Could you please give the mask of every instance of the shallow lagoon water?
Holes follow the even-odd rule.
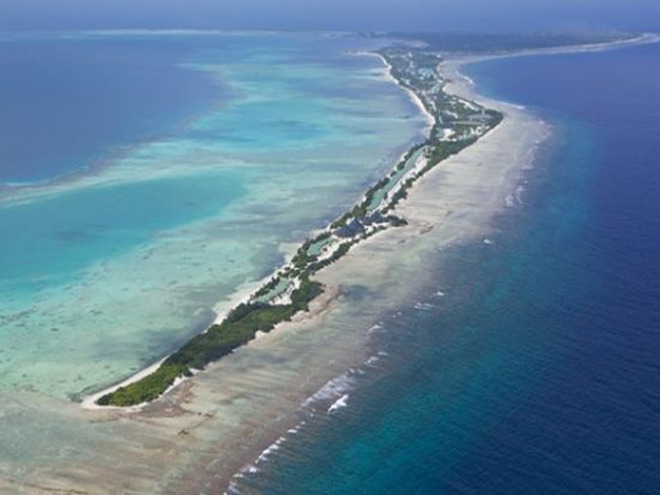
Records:
[[[653,493],[657,485],[657,293],[657,149],[653,134],[638,132],[657,124],[653,110],[657,47],[641,47],[619,52],[501,61],[477,74],[479,82],[492,71],[494,80],[506,81],[496,92],[506,98],[539,108],[555,125],[553,141],[526,176],[525,189],[507,199],[510,209],[473,241],[438,251],[433,243],[439,228],[426,235],[422,250],[369,251],[368,242],[355,249],[371,255],[334,276],[346,282],[343,308],[292,332],[274,332],[195,378],[190,406],[195,429],[186,436],[177,435],[177,419],[131,416],[105,421],[61,400],[43,402],[28,394],[14,394],[1,411],[4,422],[1,465],[3,477],[60,486],[116,486],[117,481],[161,482],[165,493],[182,493],[176,483],[204,482],[198,467],[217,486],[226,487],[226,480],[214,477],[224,458],[251,455],[244,443],[296,415],[291,405],[301,391],[318,392],[319,383],[305,383],[305,377],[328,373],[336,378],[321,390],[313,418],[294,432],[283,430],[264,440],[266,446],[287,436],[264,456],[256,472],[246,472],[234,485],[244,493],[342,493],[351,492],[482,493],[621,493]],[[282,188],[260,186],[260,203],[246,202],[259,181],[312,195],[311,210],[327,212],[314,195],[336,193],[339,202],[359,192],[340,194],[341,188],[313,182],[308,171],[324,162],[311,161],[293,186],[277,167],[259,167],[264,157],[255,149],[249,157],[234,143],[228,156],[242,163],[236,198],[216,205],[222,214],[156,232],[159,248],[143,247],[94,266],[96,281],[72,288],[82,305],[90,295],[116,309],[111,315],[113,325],[138,317],[126,311],[153,309],[152,318],[172,322],[172,313],[163,313],[155,302],[176,289],[151,286],[139,304],[133,304],[141,280],[158,279],[166,265],[173,280],[184,285],[191,266],[216,267],[208,262],[215,247],[224,277],[230,259],[280,259],[273,246],[287,233],[303,237],[310,211],[288,211],[300,197],[282,196]],[[86,179],[88,186],[172,179],[184,164],[174,159],[160,167],[145,167],[140,175],[129,159]],[[176,156],[197,155],[196,171],[214,176],[213,143],[197,146],[191,138]],[[215,291],[193,283],[179,292],[179,305],[189,297],[188,324],[191,313],[206,318],[200,301]],[[154,356],[173,339],[160,328],[149,334]],[[117,375],[127,348],[106,346],[92,357],[113,355]],[[336,171],[326,169],[322,177],[334,185],[350,175],[336,160]],[[122,288],[115,276],[128,273],[125,300],[112,293],[105,277]],[[144,162],[178,146],[165,143],[141,153]],[[365,365],[346,371],[351,353],[364,353]],[[25,191],[26,200],[52,195],[67,188],[55,185],[49,193]],[[371,335],[372,349],[358,348],[352,335]],[[190,469],[167,461],[176,454],[192,458]],[[45,363],[38,378],[44,381],[49,368],[63,370],[64,363]],[[118,336],[143,343],[147,330]],[[286,148],[272,154],[283,168],[288,164]],[[226,434],[237,439],[231,449],[216,440]],[[230,250],[228,232],[243,233]],[[245,272],[237,272],[227,291],[245,278]],[[222,231],[223,243],[208,241]],[[245,238],[256,250],[244,253]],[[267,216],[276,208],[289,214]],[[52,315],[61,310],[51,298]],[[67,346],[78,345],[72,333]],[[73,362],[71,376],[82,368]],[[636,146],[620,146],[622,138]],[[79,450],[69,448],[73,437]]]
[[[118,123],[114,133],[98,135],[80,157],[74,148],[58,152],[49,177],[46,163],[33,175],[34,183],[7,187],[0,193],[1,265],[0,294],[0,370],[4,390],[30,390],[58,397],[75,396],[116,381],[157,360],[209,323],[215,317],[212,309],[244,283],[258,281],[283,261],[287,243],[298,242],[347,208],[423,131],[426,122],[405,94],[383,78],[379,59],[350,53],[365,48],[366,41],[348,37],[259,34],[196,36],[112,33],[40,41],[62,52],[89,49],[90,37],[98,50],[117,50],[116,45],[156,48],[159,43],[170,45],[169,55],[158,62],[169,71],[191,72],[204,91],[176,105],[178,111],[150,127],[137,117],[125,124],[129,127],[139,120],[145,128],[140,141],[131,141]],[[23,50],[22,40],[11,40],[2,50]],[[102,102],[90,109],[99,120],[107,109]],[[44,82],[61,76],[55,66],[44,73]],[[133,67],[137,87],[141,83],[139,67]],[[140,104],[135,99],[127,98],[125,105]],[[158,84],[152,73],[145,81]],[[115,73],[106,66],[106,78]]]

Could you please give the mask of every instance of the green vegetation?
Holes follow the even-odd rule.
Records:
[[[255,298],[266,296],[270,292],[274,290],[279,284],[281,280],[280,276],[275,276],[268,282],[261,287],[254,295]]]
[[[329,230],[320,235],[315,238],[313,242],[308,249],[308,254],[311,256],[318,256],[322,254],[324,248],[329,245],[333,242],[332,238],[332,234]]]
[[[292,293],[291,304],[283,305],[270,305],[259,303],[244,303],[236,307],[221,324],[211,326],[205,333],[195,336],[176,352],[167,358],[155,372],[140,380],[119,389],[100,398],[97,404],[126,407],[153,400],[158,397],[180,377],[191,376],[193,369],[202,369],[212,362],[254,339],[258,331],[269,332],[280,322],[289,321],[298,311],[307,311],[309,302],[322,293],[322,284],[302,276],[299,288]]]
[[[311,262],[316,260],[316,256],[311,256],[308,251],[313,241],[308,239],[298,250],[294,256],[291,262],[296,272],[300,272]]]
[[[434,146],[431,149],[428,159],[428,163],[425,170],[422,171],[425,172],[450,156],[456,154],[465,148],[476,142],[477,138],[478,137],[474,136],[461,141],[449,142],[439,142]]]
[[[352,241],[347,241],[343,243],[335,250],[331,256],[323,260],[315,262],[308,267],[309,273],[315,273],[328,266],[335,262],[346,254],[349,250],[351,246],[358,242],[354,240]]]
[[[407,191],[415,181],[445,159],[463,150],[501,122],[503,115],[499,112],[485,108],[474,102],[469,102],[443,92],[444,82],[437,74],[437,67],[443,59],[437,54],[422,50],[412,50],[406,46],[385,48],[379,52],[392,68],[392,73],[402,86],[412,90],[418,95],[424,107],[434,118],[434,124],[426,141],[415,146],[397,166],[395,171],[390,175],[389,189],[395,190],[382,210],[383,214],[390,211],[403,199],[407,197]],[[412,168],[408,162],[420,148],[424,150],[428,162],[417,174],[410,177],[402,184],[396,183],[405,176],[401,171]],[[451,130],[451,138],[445,139],[444,129]],[[374,191],[371,197],[376,195],[378,191]]]
[[[190,376],[193,370],[202,369],[255,338],[257,332],[269,332],[279,323],[290,320],[297,312],[309,310],[309,303],[323,291],[322,285],[310,279],[312,275],[341,258],[358,242],[386,228],[407,225],[406,219],[388,213],[405,197],[416,180],[443,160],[470,145],[501,122],[503,116],[499,113],[447,94],[443,91],[444,81],[438,76],[437,67],[442,60],[437,54],[422,50],[395,48],[381,50],[399,84],[415,92],[434,119],[434,124],[427,139],[411,148],[393,170],[367,190],[362,200],[349,211],[333,222],[324,232],[302,244],[288,264],[252,295],[250,302],[240,304],[219,324],[212,325],[205,333],[193,337],[177,351],[168,357],[154,373],[98,399],[100,405],[129,406],[151,401],[158,397],[180,377]],[[289,304],[275,304],[271,301],[277,295],[284,294],[297,281],[298,287],[291,292]],[[330,255],[318,260],[326,246],[335,247]],[[420,170],[414,170],[420,158],[426,158],[426,165]],[[450,130],[451,137],[445,138],[445,130]],[[337,245],[339,236],[346,240]]]
[[[184,366],[178,365],[168,365],[162,364],[157,371],[149,375],[138,382],[120,388],[114,392],[106,395],[100,398],[97,403],[104,406],[111,405],[125,407],[151,401],[157,398],[168,388],[173,384],[178,377],[191,375],[190,370]]]
[[[351,219],[351,213],[349,212],[350,213],[346,213],[332,223],[330,227],[332,230],[346,226],[348,221]]]

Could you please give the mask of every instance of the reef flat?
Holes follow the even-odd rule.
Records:
[[[406,218],[391,213],[397,204],[406,198],[409,190],[416,181],[444,160],[474,143],[502,122],[503,114],[470,100],[446,93],[443,88],[447,82],[440,74],[439,67],[444,60],[435,52],[403,45],[385,48],[377,52],[387,66],[388,74],[402,87],[408,91],[430,118],[432,125],[427,139],[413,146],[387,175],[366,191],[361,201],[318,234],[303,243],[289,262],[275,273],[272,278],[246,300],[230,311],[227,316],[193,338],[168,357],[150,373],[141,373],[137,379],[98,395],[95,401],[99,406],[137,406],[154,400],[182,380],[252,340],[261,332],[270,332],[280,323],[290,320],[298,312],[308,310],[309,303],[323,292],[323,285],[313,279],[314,275],[342,257],[355,245],[386,229],[406,225]]]

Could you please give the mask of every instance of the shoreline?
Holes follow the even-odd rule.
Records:
[[[425,275],[414,261],[401,256],[409,250],[415,255],[487,236],[491,219],[506,208],[505,198],[514,191],[534,145],[548,133],[539,118],[506,102],[495,102],[508,113],[502,124],[471,146],[442,163],[412,186],[410,197],[395,209],[413,219],[407,227],[387,230],[356,246],[351,252],[319,275],[334,291],[313,302],[312,312],[304,313],[210,366],[205,372],[135,413],[124,408],[76,413],[71,406],[66,408],[78,420],[102,432],[104,456],[86,458],[77,465],[50,458],[34,475],[40,485],[63,490],[73,487],[97,493],[112,493],[119,478],[128,491],[169,493],[221,493],[240,471],[255,465],[255,459],[268,457],[276,443],[307,418],[299,412],[307,400],[346,374],[346,370],[360,365],[373,355],[369,345],[370,317],[377,326],[379,314],[406,302],[406,288],[398,288],[399,275],[419,273],[419,280],[411,278],[411,285],[423,283]],[[350,328],[352,313],[342,319],[342,312],[353,303],[341,292],[358,284],[388,292],[364,309],[367,314]],[[447,85],[447,91],[462,91],[491,107],[493,100],[480,96],[460,74],[460,68],[477,60],[455,60],[443,68],[457,80]],[[317,408],[318,414],[327,414],[328,408],[349,393],[345,391]],[[118,439],[107,439],[109,429]]]
[[[152,402],[146,402],[132,406],[126,407],[107,405],[100,405],[96,403],[100,398],[121,388],[136,382],[154,373],[171,354],[168,354],[157,361],[133,374],[122,381],[83,397],[79,405],[85,410],[108,410],[125,411],[133,413],[141,411]],[[214,305],[212,309],[215,315],[212,325],[221,323],[228,315],[231,309],[248,302],[251,298],[252,294],[271,279],[273,275],[272,273],[256,281],[246,282],[237,287],[235,291]],[[285,258],[290,258],[295,253],[294,249],[281,246],[280,250]],[[191,377],[181,377],[161,395],[166,394]]]
[[[402,160],[393,164],[377,184],[367,190],[357,204],[324,228],[319,236],[308,238],[290,259],[266,278],[268,282],[251,293],[237,289],[241,301],[225,315],[218,316],[213,324],[157,363],[123,381],[95,394],[94,406],[129,407],[137,410],[158,399],[193,375],[253,340],[262,332],[269,332],[301,311],[309,311],[308,304],[324,290],[325,285],[315,280],[323,269],[345,256],[351,248],[383,230],[408,224],[405,219],[392,214],[414,183],[452,156],[469,147],[500,125],[505,113],[456,96],[444,91],[449,79],[438,70],[442,60],[439,56],[418,60],[419,53],[409,52],[402,55],[397,49],[373,52],[384,66],[385,78],[404,90],[427,119],[426,139],[408,149]],[[281,282],[285,282],[289,303],[279,304],[268,299],[268,294]],[[311,254],[311,246],[329,239],[329,245],[323,256]],[[88,408],[91,401],[85,398],[83,405]],[[260,297],[266,297],[265,302],[259,302]],[[445,138],[447,128],[451,137]]]
[[[411,89],[400,84],[392,74],[392,67],[385,57],[381,54],[374,51],[358,51],[352,53],[357,56],[374,57],[379,59],[383,65],[382,72],[382,78],[388,82],[393,84],[406,92],[412,102],[420,111],[428,123],[428,127],[425,131],[426,134],[435,123],[435,119],[425,106],[419,96]],[[400,156],[403,157],[406,152],[405,152]]]
[[[561,47],[532,49],[518,51],[506,53],[493,53],[456,55],[439,51],[444,55],[446,61],[455,61],[457,66],[462,67],[487,61],[499,59],[508,59],[529,56],[549,56],[567,54],[594,53],[650,44],[660,43],[660,34],[652,33],[645,33],[636,37],[628,39],[603,43],[578,45]],[[471,86],[475,83],[467,76],[463,75],[461,76],[471,81]]]
[[[375,56],[383,63],[384,78],[406,92],[411,100],[417,107],[427,120],[428,126],[425,132],[428,133],[435,124],[435,119],[431,113],[430,113],[417,93],[416,93],[411,89],[399,83],[392,73],[393,68],[384,56],[379,53],[371,52],[365,52],[365,55],[368,54]]]
[[[229,483],[226,493],[240,493],[240,489],[244,486],[252,486],[240,484],[243,478],[260,470],[259,463],[267,461],[270,456],[277,451],[291,438],[288,434],[295,434],[299,431],[297,426],[293,429],[280,436],[254,457],[255,461],[246,465],[243,469],[233,476]],[[468,59],[455,59],[446,64],[446,75],[452,75],[459,80],[451,87],[462,95],[469,95],[482,102],[487,101],[491,103],[495,100],[482,96],[475,91],[475,82],[461,72],[462,67],[492,58],[485,56],[482,60]],[[337,398],[330,406],[325,414],[329,416],[339,408],[350,406],[353,394],[349,389]],[[498,101],[498,104],[510,108],[516,114],[534,116],[526,108],[503,101]],[[536,120],[543,125],[546,131],[540,139],[543,140],[548,138],[549,134],[547,123],[541,119]],[[493,140],[500,129],[496,128],[482,140]],[[536,146],[531,146],[530,155],[534,154]],[[482,241],[487,244],[492,244],[487,237]],[[469,154],[473,146],[461,153]],[[283,454],[283,456],[292,455],[290,451]],[[649,41],[654,43],[660,41],[660,36],[657,40]],[[356,249],[356,253],[350,253],[348,257],[358,254]],[[418,198],[413,194],[413,201]],[[537,145],[541,141],[534,141]],[[480,146],[477,142],[474,147]],[[405,202],[402,208],[406,208]],[[512,206],[507,204],[506,207]],[[598,51],[606,49],[602,48]]]
[[[536,145],[549,136],[545,122],[523,109],[505,102],[497,102],[473,92],[466,80],[459,80],[450,88],[465,92],[481,103],[508,112],[503,123],[456,156],[451,157],[420,179],[411,189],[410,197],[396,207],[396,212],[412,219],[409,226],[385,231],[357,246],[336,264],[319,274],[319,278],[324,284],[334,287],[356,280],[365,280],[378,272],[385,273],[403,251],[412,248],[411,244],[426,243],[427,250],[440,250],[475,240],[488,239],[490,219],[508,207],[506,197],[514,191]],[[439,184],[445,184],[447,173],[464,174],[459,165],[479,165],[492,151],[507,143],[512,135],[519,135],[519,129],[528,128],[531,124],[534,129],[530,133],[520,150],[506,156],[516,157],[516,162],[502,166],[501,182],[497,181],[488,195],[490,201],[487,207],[474,209],[475,218],[465,221],[458,219],[444,203],[448,200],[464,205],[471,202],[462,199],[462,179],[450,188],[456,192],[455,197],[448,198],[448,190],[438,198],[436,192]],[[237,487],[245,476],[260,470],[260,465],[284,445],[290,436],[309,426],[307,420],[294,416],[296,421],[273,427],[261,426],[257,429],[271,430],[264,435],[265,441],[238,459],[232,459],[234,465],[239,466],[232,474],[231,469],[213,472],[215,477],[224,478],[229,475],[224,484],[212,485],[221,492]],[[321,386],[301,400],[300,410],[306,405],[317,403],[315,414],[329,416],[351,401],[351,371],[364,369],[374,360],[387,359],[372,350],[368,352],[357,352],[343,372],[325,376]],[[271,333],[267,338],[277,339],[296,332],[296,322],[291,322],[278,329],[279,337]],[[380,325],[378,318],[365,331],[363,336],[356,337],[363,343],[358,347],[369,346],[370,333]],[[395,291],[396,274],[385,276],[391,279],[381,285]],[[324,320],[322,315],[310,316],[310,324],[321,325]],[[250,347],[267,346],[268,340],[246,346],[245,353],[250,352]],[[461,68],[462,61],[454,61],[448,69]],[[338,311],[343,302],[337,301],[334,309]],[[491,189],[486,185],[483,190]]]
[[[561,47],[550,49],[540,49],[526,50],[505,54],[490,54],[455,57],[445,57],[438,68],[439,75],[445,80],[443,91],[447,94],[480,104],[506,114],[505,108],[525,109],[517,105],[490,99],[476,93],[473,81],[459,70],[464,66],[500,58],[513,58],[518,56],[569,53],[577,53],[585,51],[598,51],[642,44],[660,42],[660,35],[644,34],[635,38],[592,45],[579,45],[572,47]],[[232,308],[250,301],[255,292],[266,282],[274,278],[284,267],[278,267],[270,274],[259,281],[242,284],[228,297],[217,303],[213,308],[217,315],[214,321],[215,325],[220,324]],[[108,408],[126,408],[126,406],[100,405],[95,402],[100,398],[113,393],[121,388],[139,381],[155,372],[173,354],[169,354],[157,362],[139,371],[125,380],[83,398],[81,405],[85,409]],[[357,55],[374,56],[381,60],[384,72],[383,77],[404,91],[425,117],[428,123],[427,134],[431,133],[433,128],[437,123],[416,91],[399,81],[393,74],[393,67],[382,54],[375,52],[358,52]],[[153,401],[149,401],[127,407],[133,412],[139,411]],[[159,398],[163,396],[173,388],[185,381],[189,377],[178,377],[175,385],[168,387],[166,392],[162,393]],[[228,310],[221,312],[217,311],[218,306],[228,306]],[[461,78],[466,84],[457,84],[455,78]],[[419,176],[422,180],[431,170]],[[497,129],[497,126],[488,132],[490,133]],[[359,241],[360,245],[369,239]],[[285,259],[291,259],[288,252]],[[442,166],[446,159],[437,166]],[[487,137],[481,136],[478,141]],[[290,264],[285,262],[284,268]]]

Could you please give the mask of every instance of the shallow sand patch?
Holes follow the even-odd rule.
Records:
[[[317,276],[327,286],[326,293],[312,303],[311,310],[221,360],[141,411],[85,411],[72,404],[64,406],[55,401],[47,402],[27,397],[4,418],[7,426],[0,434],[0,445],[14,449],[18,442],[26,446],[26,457],[36,443],[53,446],[19,466],[0,462],[0,475],[15,491],[75,489],[83,493],[116,493],[118,484],[125,493],[191,493],[223,491],[234,472],[253,464],[261,452],[300,422],[314,405],[306,400],[353,368],[371,358],[369,330],[383,314],[407,302],[411,294],[429,282],[420,267],[429,252],[487,235],[493,218],[506,206],[506,199],[517,187],[521,171],[529,165],[530,153],[546,133],[543,123],[519,108],[477,97],[452,69],[459,63],[446,64],[447,74],[456,80],[448,89],[460,92],[506,114],[505,122],[474,145],[447,160],[416,183],[396,211],[410,222],[406,227],[386,231],[356,246],[349,254]],[[346,394],[338,387],[336,400]]]

